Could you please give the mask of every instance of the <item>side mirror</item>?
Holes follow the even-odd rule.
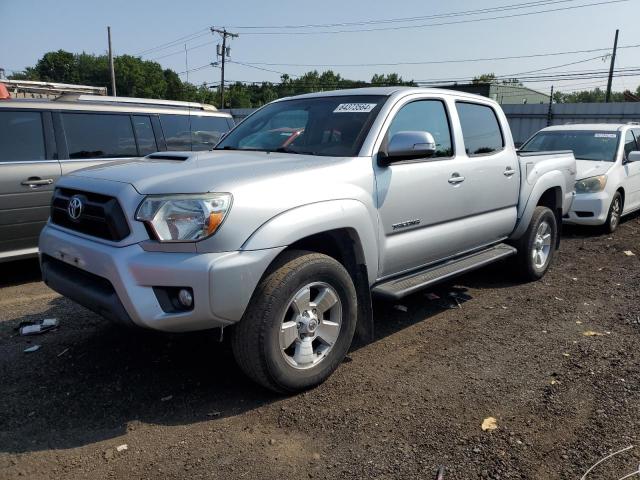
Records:
[[[640,151],[633,151],[628,154],[628,155],[625,163],[640,162]]]
[[[422,158],[429,158],[436,154],[436,143],[432,133],[421,131],[402,131],[396,133],[389,142],[387,149],[387,154],[383,163],[389,164],[398,161]]]

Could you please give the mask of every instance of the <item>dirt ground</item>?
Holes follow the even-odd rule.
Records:
[[[353,349],[347,360],[326,383],[309,392],[288,398],[276,396],[249,383],[234,364],[227,346],[210,334],[171,335],[123,330],[48,290],[40,281],[36,261],[0,265],[0,478],[58,479],[147,478],[285,479],[327,478],[433,479],[439,466],[445,466],[444,479],[579,479],[598,459],[627,446],[636,446],[597,467],[586,479],[616,480],[637,469],[640,462],[640,218],[628,218],[614,235],[603,235],[588,229],[566,229],[554,267],[540,283],[516,283],[501,264],[458,279],[453,286],[465,287],[471,298],[450,309],[451,300],[430,300],[421,292],[400,304],[375,302],[376,341]],[[60,329],[37,337],[20,337],[14,329],[21,321],[58,317]],[[487,417],[495,417],[498,429],[484,432],[480,426]],[[37,352],[23,353],[26,346],[42,345]],[[449,286],[434,291],[445,298]]]

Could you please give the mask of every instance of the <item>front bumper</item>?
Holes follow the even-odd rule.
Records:
[[[611,202],[610,195],[606,191],[601,192],[584,194],[576,194],[571,210],[563,219],[564,223],[583,225],[601,225],[605,223],[607,218]]]
[[[131,323],[142,327],[171,332],[193,331],[227,326],[240,320],[256,286],[268,265],[285,247],[263,250],[209,253],[173,253],[144,251],[139,244],[117,247],[79,237],[48,224],[42,232],[39,245],[44,280],[49,287],[107,318],[124,323]],[[192,310],[176,313],[163,310],[152,287],[189,287],[193,290],[194,305]]]

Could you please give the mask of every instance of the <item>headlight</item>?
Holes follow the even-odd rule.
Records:
[[[144,222],[152,231],[157,239],[164,242],[179,241],[185,242],[201,240],[214,234],[222,223],[230,207],[232,199],[231,193],[209,193],[205,194],[158,196],[147,196],[139,207],[136,214],[136,220]]]
[[[595,176],[580,180],[576,182],[575,187],[576,193],[593,193],[602,191],[606,187],[607,177],[605,174],[600,176]]]

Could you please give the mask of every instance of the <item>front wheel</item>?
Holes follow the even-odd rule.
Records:
[[[340,365],[350,346],[354,335],[357,318],[357,303],[355,287],[349,274],[341,264],[332,258],[322,254],[299,251],[291,251],[282,255],[270,269],[257,288],[241,321],[233,327],[232,346],[235,358],[240,367],[250,378],[267,388],[280,393],[291,393],[304,390],[322,383]]]
[[[556,217],[551,209],[539,205],[535,210],[527,230],[521,239],[518,246],[518,270],[521,277],[525,280],[531,281],[541,279],[548,269],[552,261],[557,243],[558,229]]]
[[[621,196],[620,192],[616,192],[612,200],[607,218],[604,227],[606,233],[613,233],[617,228],[620,222],[623,206],[622,196]]]

